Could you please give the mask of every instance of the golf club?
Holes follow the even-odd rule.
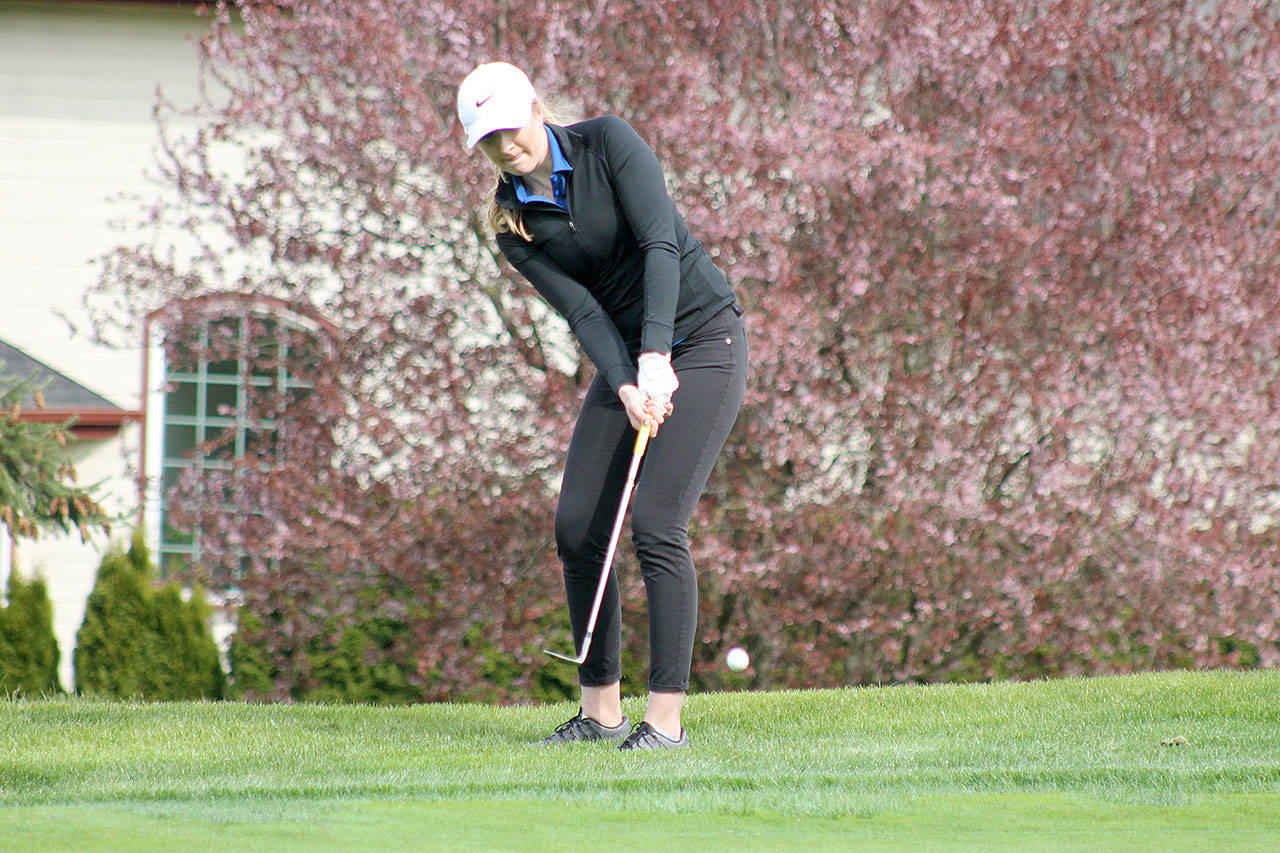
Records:
[[[576,657],[567,656],[544,648],[544,652],[556,658],[576,664],[583,664],[589,651],[595,626],[623,524],[640,463],[646,448],[650,433],[649,424],[638,429],[629,470],[601,572],[581,648]]]

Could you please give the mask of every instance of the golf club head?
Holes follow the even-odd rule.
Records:
[[[561,660],[580,665],[585,661],[585,654],[573,657],[556,652],[548,649],[543,649],[544,653]]]
[[[568,662],[580,665],[585,661],[590,648],[592,636],[592,632],[588,631],[584,636],[581,650],[577,656],[568,656],[546,649],[542,650],[547,654],[558,659]]]

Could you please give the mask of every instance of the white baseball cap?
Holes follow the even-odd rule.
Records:
[[[460,84],[457,97],[457,111],[466,135],[466,148],[473,148],[482,137],[496,130],[524,127],[532,118],[532,104],[537,98],[534,88],[525,73],[515,66],[505,62],[493,62],[479,65]]]

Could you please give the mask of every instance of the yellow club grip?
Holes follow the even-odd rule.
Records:
[[[633,456],[638,457],[644,454],[650,435],[650,428],[647,423],[638,430],[633,450]]]

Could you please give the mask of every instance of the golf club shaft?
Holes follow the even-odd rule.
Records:
[[[579,664],[585,661],[589,649],[620,536],[629,502],[637,475],[639,466],[648,442],[650,431],[646,423],[637,433],[629,469],[616,516],[581,647],[576,657],[569,657],[545,649],[546,653],[558,658]]]

